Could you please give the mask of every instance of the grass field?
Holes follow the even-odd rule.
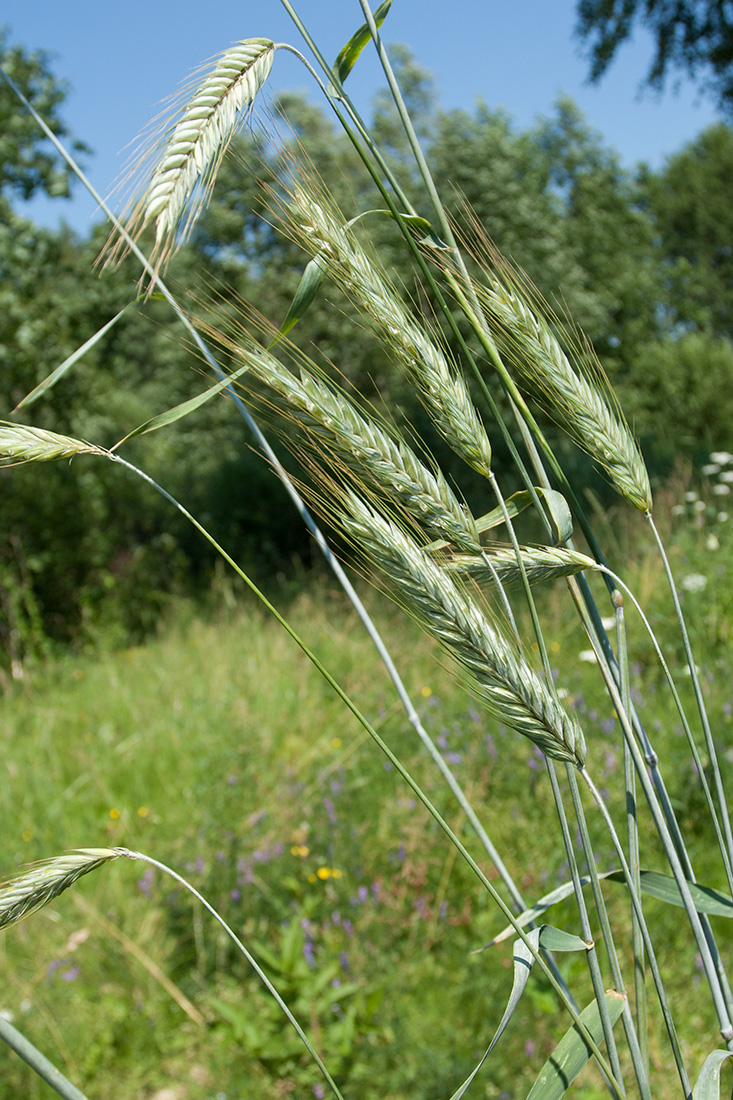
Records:
[[[234,587],[206,616],[187,605],[176,606],[156,636],[138,648],[60,657],[9,688],[4,700],[5,778],[1,814],[5,870],[79,846],[125,845],[166,862],[185,875],[226,916],[271,975],[349,1097],[418,1100],[450,1096],[488,1044],[511,989],[511,943],[474,955],[503,925],[477,883],[387,762],[280,628]],[[198,906],[158,873],[124,861],[107,866],[30,919],[2,935],[0,1008],[92,1098],[149,1097],[166,1100],[323,1095],[317,1072],[275,1005]],[[567,878],[567,866],[553,829],[550,791],[538,750],[480,716],[470,696],[454,683],[427,640],[391,606],[373,595],[375,609],[428,729],[460,780],[529,903]],[[288,616],[409,767],[483,866],[485,858],[400,711],[382,667],[342,599],[323,581],[290,604]],[[725,522],[693,512],[678,517],[674,559],[681,575],[709,578],[689,602],[713,724],[727,776],[731,774],[730,546]],[[612,805],[623,793],[617,723],[583,651],[583,639],[561,582],[542,598],[542,614],[554,623],[551,659],[568,699],[580,713],[596,778],[607,785]],[[640,628],[631,620],[635,700],[654,740],[701,882],[723,887],[706,833],[695,834],[700,797],[679,729]],[[532,977],[522,1011],[473,1089],[476,1097],[523,1096],[565,1025],[546,981]],[[648,911],[690,1061],[697,1065],[715,1040],[716,1027],[679,910],[649,901]],[[0,1074],[0,1097],[51,1097],[52,1091],[4,1049]],[[662,605],[663,583],[643,545],[637,543],[632,584],[652,607]],[[560,966],[582,1004],[590,997],[584,963],[566,955]],[[611,847],[591,814],[600,870],[613,866]],[[572,898],[552,910],[552,923],[577,932]],[[628,921],[622,890],[607,887],[615,927]],[[652,1026],[652,1060],[663,1097],[665,1069]],[[588,1070],[582,1095],[601,1095],[600,1077]],[[669,658],[684,688],[681,670],[670,628]],[[618,541],[637,539],[636,533],[614,530]]]

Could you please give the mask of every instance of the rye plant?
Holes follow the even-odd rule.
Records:
[[[589,1061],[595,1062],[610,1095],[718,1097],[722,1064],[733,1051],[733,999],[726,971],[727,926],[733,912],[733,839],[718,753],[671,568],[653,520],[652,492],[643,457],[594,352],[569,319],[558,315],[496,249],[474,217],[465,237],[446,216],[380,36],[392,0],[373,11],[360,0],[363,22],[332,64],[324,58],[289,0],[283,0],[311,56],[265,38],[247,38],[223,52],[161,134],[127,218],[114,219],[107,262],[130,250],[141,260],[141,287],[170,301],[215,378],[199,396],[155,415],[110,449],[14,422],[0,425],[0,463],[99,458],[117,464],[120,476],[141,476],[189,520],[272,611],[427,809],[498,909],[496,947],[513,937],[514,981],[486,1052],[465,1081],[457,1079],[451,1100],[481,1093],[481,1077],[509,1023],[522,1017],[521,997],[536,968],[546,975],[560,1007],[556,1051],[537,1072],[532,1099],[563,1096]],[[247,576],[247,570],[176,499],[124,456],[127,442],[141,433],[161,430],[224,394],[231,399],[309,526],[376,644],[411,725],[465,814],[484,854],[478,861],[373,724]],[[374,208],[347,219],[296,143],[283,139],[280,181],[269,193],[271,221],[304,247],[303,274],[287,317],[264,320],[220,289],[230,323],[222,330],[218,301],[183,308],[163,282],[167,263],[206,203],[228,144],[263,92],[279,49],[300,57],[374,181]],[[487,731],[501,731],[502,745],[519,735],[541,752],[554,802],[553,828],[569,869],[569,880],[543,897],[524,898],[517,884],[522,867],[507,868],[470,799],[426,731],[379,634],[311,515],[318,512],[339,532],[353,564],[382,586],[446,651],[447,666],[478,702]],[[334,284],[350,299],[425,408],[436,433],[472,473],[464,490],[397,419],[340,385],[287,338],[312,302]],[[653,628],[622,577],[607,567],[601,538],[581,506],[586,486],[570,482],[538,414],[538,408],[591,457],[625,505],[646,515],[687,660],[696,709],[688,715]],[[703,795],[709,841],[717,850],[718,879],[700,885],[665,782],[665,767],[633,703],[630,671],[638,629],[648,632],[682,723]],[[549,665],[553,626],[537,608],[536,585],[562,585],[578,614],[615,714],[625,763],[618,820],[597,787],[599,753]],[[366,46],[375,47],[414,158],[422,195],[410,200],[347,92],[347,78]],[[0,892],[0,926],[13,924],[120,855],[159,863],[127,849],[91,849],[51,858],[8,882]],[[693,969],[698,958],[718,1023],[718,1032],[704,1037],[709,1053],[701,1064],[690,1064],[680,1011],[667,995],[668,965]],[[391,279],[365,236],[375,219],[389,219],[398,229],[430,312]],[[648,896],[680,908],[689,929],[687,960],[665,960],[645,914]],[[263,416],[309,474],[300,492],[290,481],[254,418]],[[318,1051],[247,949],[240,945],[303,1040],[334,1096],[343,1095],[328,1068],[329,1050]],[[54,1077],[43,1057],[1,1020],[0,1033],[48,1080]],[[606,833],[616,867],[600,874],[591,835],[598,821]],[[548,909],[572,896],[578,913],[570,928],[542,923]],[[470,501],[477,474],[495,499],[493,511],[477,516]],[[492,440],[500,438],[516,468],[494,470]],[[528,546],[515,531],[531,518],[541,538]],[[555,959],[559,952],[577,952],[586,963],[569,971]],[[46,392],[73,363],[67,361],[22,406]],[[52,1083],[63,1096],[81,1095],[58,1076]],[[607,901],[621,890],[628,904],[625,915]],[[501,486],[510,481],[524,486],[508,496]]]

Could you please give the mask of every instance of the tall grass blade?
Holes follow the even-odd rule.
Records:
[[[574,1025],[565,1034],[544,1066],[528,1095],[527,1100],[560,1100],[578,1075],[590,1059],[591,1053],[585,1040]],[[581,1019],[596,1042],[601,1042],[602,1032],[598,1003],[594,1000],[581,1012]],[[626,998],[614,990],[608,990],[606,994],[606,1004],[611,1021],[614,1025],[622,1014]]]
[[[727,1050],[716,1050],[707,1056],[693,1089],[693,1100],[720,1100],[720,1080],[722,1067],[725,1061],[733,1055],[733,1051]]]
[[[79,361],[116,323],[123,315],[130,306],[125,306],[119,313],[103,326],[63,362],[45,379],[18,403],[13,412],[17,412],[21,409],[30,405],[55,385],[75,363]]]
[[[157,415],[136,428],[117,443],[113,449],[119,448],[122,444],[139,435],[148,433],[171,424],[181,419],[195,411],[223,391],[228,389],[234,382],[251,368],[246,364],[202,393],[181,403],[169,410]]]
[[[513,985],[505,1011],[489,1046],[480,1061],[466,1080],[452,1096],[449,1100],[460,1100],[494,1049],[511,1019],[523,993],[530,976],[534,961],[534,956],[523,941],[517,940],[513,946],[514,974]],[[548,925],[544,925],[531,931],[528,938],[535,950],[543,949],[549,951],[587,951],[592,945],[579,937]]]
[[[340,83],[344,82],[350,73],[363,50],[371,39],[369,26],[364,22],[349,40],[339,53],[334,66]],[[392,0],[384,0],[374,12],[374,19],[378,28],[382,25],[392,4]]]
[[[658,872],[640,869],[640,880],[642,893],[676,907],[685,907],[682,897],[674,877]],[[711,888],[692,883],[688,883],[696,911],[700,913],[733,919],[733,899]],[[552,906],[573,894],[573,883],[565,882],[542,898],[516,917],[517,923],[523,927],[539,918]],[[613,870],[598,874],[599,879],[621,884],[626,884],[622,870]],[[515,932],[514,925],[508,926],[480,951],[497,944],[510,937]],[[583,877],[580,883],[584,887],[591,881],[588,877]]]

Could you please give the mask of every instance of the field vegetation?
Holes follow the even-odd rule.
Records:
[[[733,366],[729,185],[733,131],[721,123],[659,170],[625,171],[568,100],[526,133],[482,103],[472,112],[442,112],[427,75],[404,47],[380,53],[388,86],[364,124],[343,87],[361,49],[380,35],[364,0],[365,24],[326,75],[341,128],[305,99],[285,95],[244,137],[235,127],[260,96],[279,45],[251,38],[225,52],[168,129],[132,212],[109,241],[41,230],[18,214],[18,196],[70,187],[70,171],[42,145],[23,94],[61,131],[59,90],[43,56],[3,46],[0,177],[0,346],[4,359],[0,432],[0,674],[5,742],[2,830],[8,872],[50,858],[0,889],[0,1035],[16,1049],[22,1031],[28,1067],[3,1047],[2,1096],[63,1096],[238,1100],[255,1095],[306,1098],[561,1097],[581,1071],[577,1094],[718,1100],[720,1067],[733,1049],[733,1000],[725,971],[733,910],[733,841],[725,795],[733,769],[730,635],[733,600],[731,373]],[[387,672],[359,614],[280,488],[289,476],[260,454],[239,413],[260,418],[282,447],[285,465],[351,572],[404,684]],[[245,944],[249,959],[163,863],[185,877]],[[272,983],[311,1044],[292,1030],[263,978]],[[137,244],[153,261],[141,283]]]

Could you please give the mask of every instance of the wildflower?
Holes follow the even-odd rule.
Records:
[[[720,545],[718,537],[713,532],[707,536],[706,541],[706,549],[711,551],[715,551],[719,549]]]
[[[677,504],[673,506],[671,510],[672,515],[678,516],[685,514],[685,506]]]
[[[706,476],[712,476],[720,472],[720,465],[713,463],[702,465],[701,470],[702,474]]]
[[[581,662],[588,663],[597,663],[597,657],[595,652],[592,648],[587,650],[584,650],[579,653],[578,658]]]
[[[423,686],[420,690],[421,695],[425,698],[429,698],[432,694],[432,689],[428,686]]]
[[[689,573],[681,580],[681,586],[685,591],[694,592],[702,591],[707,586],[707,577],[699,573]]]
[[[711,462],[721,465],[725,465],[733,461],[733,456],[728,452],[720,451],[722,452],[712,452],[709,456]]]
[[[717,512],[717,520],[722,523],[727,522],[728,518],[728,513],[724,511]]]
[[[716,495],[728,495],[730,492],[730,488],[728,484],[718,483],[712,487],[712,493]]]
[[[719,480],[724,483],[728,483],[733,482],[733,470],[727,470],[722,472],[721,472]]]
[[[336,749],[342,746],[342,742],[341,738],[337,737],[333,737],[330,743],[332,748]]]
[[[307,845],[301,844],[292,845],[290,851],[292,855],[302,858],[308,857],[310,851]]]
[[[688,503],[692,503],[698,499],[698,494],[694,490],[690,490],[685,493],[685,499]]]
[[[120,816],[120,812],[116,808],[112,808],[109,812],[109,817],[113,820],[117,820]]]

